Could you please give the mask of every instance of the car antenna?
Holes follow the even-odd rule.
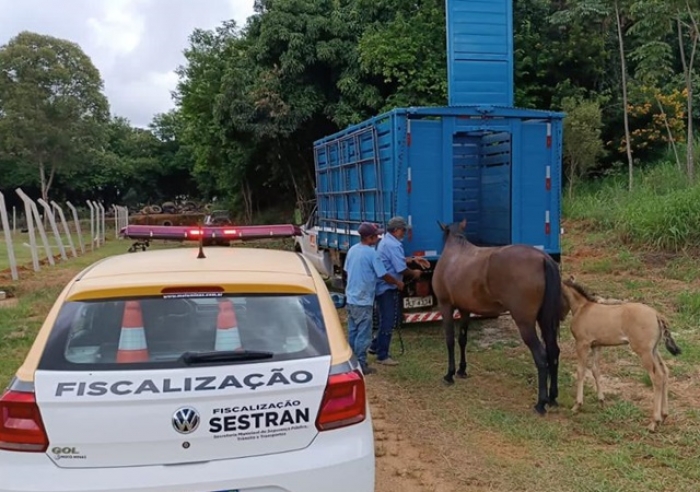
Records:
[[[206,257],[203,250],[203,234],[202,219],[200,219],[199,224],[199,250],[198,254],[197,259],[205,259]]]

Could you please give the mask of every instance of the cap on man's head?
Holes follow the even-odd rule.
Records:
[[[400,216],[395,216],[390,219],[387,224],[387,230],[392,231],[398,229],[405,229],[407,228],[407,224],[404,218]]]
[[[379,228],[376,224],[366,222],[362,222],[358,228],[358,232],[361,237],[368,237],[374,235],[379,235],[384,233],[383,229]]]

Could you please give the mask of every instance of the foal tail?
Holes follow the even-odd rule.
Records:
[[[660,328],[666,349],[674,356],[680,355],[682,352],[678,346],[673,338],[668,326],[667,321],[661,316],[657,315],[657,319],[659,328]]]
[[[545,290],[543,299],[538,314],[537,319],[544,339],[546,339],[548,333],[554,333],[557,339],[559,336],[562,306],[562,296],[561,277],[558,265],[549,255],[545,254],[544,259]]]

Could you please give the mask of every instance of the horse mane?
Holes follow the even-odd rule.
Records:
[[[444,242],[447,242],[450,238],[454,241],[461,246],[468,246],[473,244],[468,240],[464,231],[453,231],[454,224],[452,224],[446,228],[444,232]]]
[[[570,287],[576,291],[588,301],[594,303],[598,302],[596,298],[583,286],[570,279],[564,279],[564,284]]]

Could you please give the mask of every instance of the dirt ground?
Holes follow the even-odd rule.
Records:
[[[499,490],[480,472],[485,471],[478,455],[473,449],[468,453],[466,449],[457,449],[450,444],[451,440],[429,412],[412,403],[411,398],[379,375],[372,375],[367,378],[367,386],[375,432],[376,474],[376,492],[481,492]]]
[[[435,465],[436,457],[412,436],[399,429],[400,422],[404,421],[405,413],[411,409],[398,404],[392,388],[387,388],[387,383],[375,377],[368,377],[368,391],[375,431],[376,474],[375,487],[376,492],[416,492],[420,491],[449,492],[468,489],[457,483],[451,483],[441,476]]]

